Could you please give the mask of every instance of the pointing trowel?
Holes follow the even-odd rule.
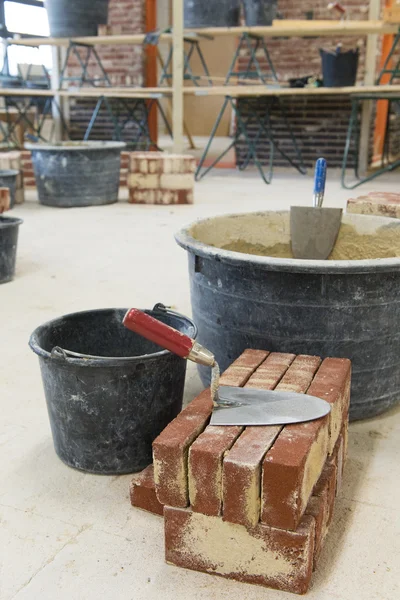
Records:
[[[317,397],[291,392],[269,391],[250,388],[244,388],[228,386],[218,386],[218,376],[213,378],[211,387],[214,404],[210,425],[239,425],[243,426],[274,425],[281,425],[308,421],[320,418],[331,412],[329,403]],[[183,358],[212,368],[215,376],[219,371],[214,355],[208,350],[189,337],[141,311],[137,309],[130,309],[122,320],[125,327]]]

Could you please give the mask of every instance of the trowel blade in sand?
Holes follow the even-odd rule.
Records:
[[[303,422],[320,418],[330,413],[330,404],[324,400],[313,396],[291,392],[268,391],[227,386],[220,386],[218,393],[219,401],[233,404],[229,406],[222,406],[214,408],[211,418],[210,425],[228,426],[233,425],[250,426],[273,425],[282,425]]]
[[[340,227],[342,218],[342,209],[330,208],[308,207],[291,207],[290,220],[291,218],[291,237],[292,251],[295,258],[302,259],[327,260],[336,242]]]

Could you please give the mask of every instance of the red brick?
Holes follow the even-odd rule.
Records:
[[[154,472],[153,465],[150,465],[145,469],[136,477],[131,481],[130,488],[130,497],[132,506],[152,513],[158,515],[163,515],[163,505],[158,500],[156,493],[154,478]]]
[[[222,502],[222,468],[223,458],[242,431],[243,427],[208,426],[192,445],[189,451],[189,489],[190,503],[193,511],[216,517],[221,514]]]
[[[187,507],[189,502],[188,487],[188,468],[187,464],[189,447],[206,426],[212,411],[212,403],[209,389],[207,389],[190,403],[163,431],[153,442],[153,453],[154,475],[158,500],[163,504],[181,507]]]
[[[313,496],[318,497],[326,495],[328,511],[326,517],[326,528],[328,528],[332,520],[333,516],[334,506],[336,494],[337,465],[331,462],[325,465],[321,475],[313,490]]]
[[[332,453],[337,440],[340,434],[344,420],[348,413],[350,398],[351,372],[351,363],[348,359],[334,358],[327,358],[323,362],[308,392],[310,394],[322,398],[331,404],[331,411],[329,415],[329,439],[328,454]]]
[[[313,517],[315,521],[315,536],[314,545],[313,568],[315,570],[324,543],[328,528],[327,525],[327,516],[329,512],[328,499],[327,493],[326,492],[320,496],[312,496],[309,501],[305,514]]]
[[[261,462],[277,436],[281,430],[281,427],[247,427],[224,459],[223,470],[223,515],[225,520],[248,526],[255,526],[259,520],[260,512]],[[267,390],[274,389],[296,356],[289,354],[271,353],[252,376],[246,387],[256,387]],[[247,357],[243,357],[238,364],[244,364]],[[235,362],[231,368],[241,369],[245,367],[235,367]]]
[[[10,209],[10,192],[9,188],[5,187],[0,187],[0,214]]]
[[[328,447],[328,417],[313,421],[285,426],[277,438],[271,450],[267,453],[263,463],[262,478],[262,505],[261,520],[271,526],[291,530],[295,530],[299,523],[308,503],[312,490],[322,471],[326,459]],[[306,393],[321,360],[316,357],[304,357],[298,356],[288,371],[277,388]],[[320,375],[318,370],[315,380]]]
[[[315,531],[315,519],[309,515],[304,517],[296,532],[283,531],[259,524],[253,529],[249,530],[243,526],[227,522],[219,517],[212,517],[187,510],[165,507],[164,511],[165,529],[165,553],[167,562],[184,568],[218,575],[243,582],[262,585],[289,592],[303,594],[308,590],[312,573]]]

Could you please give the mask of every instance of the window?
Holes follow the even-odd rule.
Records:
[[[14,34],[18,34],[44,37],[49,35],[49,28],[47,14],[43,1],[39,0],[0,0],[0,17],[3,22],[3,34],[5,37]],[[51,71],[52,61],[51,47],[47,46],[32,47],[15,45],[9,45],[8,50],[9,71],[11,75],[18,75],[18,64],[26,64],[43,65]]]
[[[49,29],[46,9],[44,7],[42,2],[37,1],[33,4],[30,2],[26,4],[22,2],[7,0],[4,3],[4,8],[5,24],[8,32],[12,33],[27,34],[37,36],[49,36]]]

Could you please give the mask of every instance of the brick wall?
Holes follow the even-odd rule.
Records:
[[[139,86],[143,85],[143,54],[141,45],[111,46],[96,46],[97,52],[113,86],[121,86],[130,85]],[[145,28],[145,5],[144,0],[110,0],[109,7],[108,25],[122,34],[142,33]],[[95,101],[79,100],[70,103],[70,115],[71,139],[82,139],[95,105]],[[104,111],[101,116],[102,126],[97,127],[91,139],[109,139],[112,128],[111,120]],[[79,64],[76,58],[72,57],[69,62],[68,76],[80,76]],[[90,64],[90,75],[94,77],[102,76],[93,59]]]

